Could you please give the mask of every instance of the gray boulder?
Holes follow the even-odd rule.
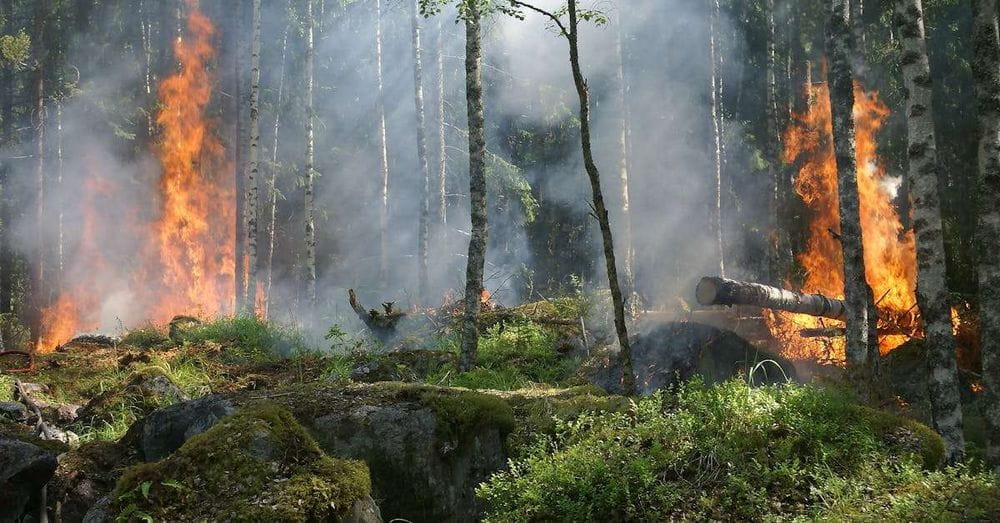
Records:
[[[790,361],[754,346],[733,332],[698,323],[686,322],[669,322],[657,325],[631,337],[630,342],[636,383],[639,394],[646,395],[688,380],[697,375],[709,383],[724,381],[735,376],[746,377],[757,364],[766,360],[773,362],[763,364],[751,377],[755,385],[786,382],[786,378],[794,381],[798,378],[795,369]],[[581,372],[585,380],[614,394],[621,394],[622,369],[617,350],[598,353],[583,365]]]
[[[0,494],[0,521],[19,521],[25,516],[38,511],[41,503],[41,491],[53,476],[57,466],[56,455],[33,444],[0,436]]]
[[[212,395],[179,403],[154,411],[130,429],[125,440],[132,439],[143,459],[148,462],[157,461],[166,457],[182,446],[188,439],[209,429],[221,419],[233,413],[237,409],[232,402],[220,396]]]
[[[22,403],[10,401],[0,402],[0,417],[15,422],[22,423],[28,420],[28,410]]]

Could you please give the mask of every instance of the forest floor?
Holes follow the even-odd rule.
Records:
[[[861,405],[836,382],[750,386],[756,379],[743,371],[722,375],[719,361],[705,363],[707,351],[721,352],[717,340],[679,361],[649,360],[648,366],[667,365],[677,380],[658,384],[646,398],[624,398],[595,385],[593,368],[613,366],[607,351],[595,349],[602,333],[582,334],[571,322],[542,324],[515,314],[484,329],[477,369],[457,372],[457,334],[444,324],[387,348],[331,328],[328,350],[312,351],[297,332],[246,317],[136,329],[110,344],[77,342],[36,358],[33,372],[0,375],[0,444],[7,440],[35,445],[56,457],[47,477],[0,476],[0,486],[21,477],[23,503],[0,503],[0,513],[32,521],[44,499],[34,490],[48,482],[47,509],[62,520],[190,520],[251,515],[277,520],[434,520],[549,521],[687,519],[929,521],[1000,521],[1000,481],[976,464],[944,468],[942,440],[905,409]],[[40,442],[33,432],[38,416],[18,410],[14,383],[33,384],[25,389],[62,442]],[[579,318],[583,309],[570,300],[545,305],[545,317]],[[687,328],[669,323],[658,335],[677,339]]]

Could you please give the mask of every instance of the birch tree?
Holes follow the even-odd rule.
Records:
[[[837,172],[840,215],[840,240],[843,252],[845,296],[848,307],[846,342],[846,356],[848,365],[855,370],[862,370],[868,361],[870,337],[869,327],[868,292],[865,271],[855,153],[855,131],[853,117],[854,96],[851,63],[853,56],[853,47],[849,16],[848,0],[833,0],[827,40],[827,53],[830,58],[828,81],[833,123],[833,139]]]
[[[382,9],[381,0],[375,0],[375,46],[376,68],[376,111],[379,154],[380,177],[379,192],[379,279],[384,282],[388,275],[388,200],[390,175],[389,171],[385,106],[383,79],[383,62]]]
[[[314,194],[315,187],[314,126],[315,113],[314,106],[314,34],[315,20],[313,16],[313,0],[306,0],[306,121],[305,125],[306,135],[304,201],[305,247],[305,280],[306,299],[310,305],[314,304],[316,299],[316,246],[315,223]]]
[[[418,245],[418,290],[420,301],[426,304],[429,300],[428,261],[430,212],[429,207],[430,177],[427,156],[427,144],[425,128],[425,113],[422,80],[422,61],[420,23],[419,0],[412,0],[411,11],[411,26],[413,61],[415,114],[416,118],[416,136],[419,171],[422,182],[419,222]]]
[[[623,268],[625,284],[624,292],[627,306],[632,317],[637,313],[638,297],[635,291],[633,227],[630,205],[629,174],[629,141],[630,135],[628,105],[628,86],[624,67],[625,59],[623,25],[624,8],[619,1],[618,14],[615,20],[616,70],[616,101],[618,112],[618,127],[617,131],[618,145],[618,167],[623,239]]]
[[[438,161],[437,170],[437,221],[440,229],[439,233],[443,234],[447,219],[447,152],[445,112],[445,84],[444,51],[445,34],[442,21],[439,17],[437,29],[437,40],[435,49],[437,104],[437,130],[438,150],[437,157]]]
[[[719,277],[725,277],[724,249],[722,215],[722,148],[718,93],[719,72],[718,67],[718,29],[720,10],[719,0],[713,0],[713,7],[710,15],[709,34],[710,84],[710,111],[712,122],[713,141],[712,143],[714,191],[712,197],[709,224],[713,241],[713,254]]]
[[[1000,474],[1000,255],[1000,148],[1000,41],[998,37],[997,7],[995,0],[972,0],[974,23],[973,27],[974,55],[972,65],[978,110],[979,138],[978,161],[979,176],[978,245],[978,274],[983,383],[984,389],[984,415],[988,433],[987,463]]]
[[[260,0],[254,0],[252,6],[251,74],[249,106],[250,126],[248,168],[246,200],[247,280],[247,296],[244,313],[255,314],[257,297],[258,233],[258,206],[260,123],[259,107],[260,87],[260,56],[261,4]]]
[[[908,174],[914,213],[917,265],[917,299],[925,332],[925,343],[930,380],[929,391],[934,425],[945,441],[948,462],[960,462],[964,454],[964,441],[957,369],[946,278],[944,245],[938,182],[939,172],[933,114],[931,73],[926,49],[922,0],[896,0],[895,17],[903,47],[901,62],[905,84],[908,145]]]
[[[269,311],[272,292],[274,251],[277,225],[277,211],[278,191],[277,187],[278,155],[283,96],[286,70],[285,72],[289,26],[291,22],[289,19],[284,28],[282,37],[279,80],[275,100],[275,109],[273,129],[273,140],[271,154],[269,189],[269,216],[270,222],[268,226],[268,255],[266,263],[266,282],[264,315],[266,319]],[[287,0],[286,13],[291,16],[291,0]]]

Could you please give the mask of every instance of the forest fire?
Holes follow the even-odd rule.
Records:
[[[918,333],[919,322],[915,296],[916,276],[915,246],[913,232],[904,228],[894,204],[898,182],[890,177],[878,156],[876,135],[890,112],[874,92],[868,92],[855,83],[856,157],[867,280],[872,288],[879,312],[883,333],[879,339],[880,350],[884,355]],[[827,84],[808,86],[810,103],[807,113],[796,115],[784,135],[784,162],[800,166],[794,183],[796,191],[811,212],[806,251],[797,257],[806,274],[801,291],[843,298],[843,261],[837,233],[840,227],[836,166],[833,152],[831,110]],[[840,362],[844,360],[844,337],[802,337],[800,330],[828,328],[827,320],[809,315],[770,310],[767,316],[770,329],[781,344],[784,355],[793,359]]]
[[[78,333],[102,328],[98,283],[112,278],[129,288],[133,307],[141,308],[144,319],[160,324],[181,313],[211,316],[232,310],[234,293],[235,188],[225,150],[214,132],[215,124],[206,114],[215,81],[209,67],[215,56],[212,40],[215,33],[214,25],[197,7],[197,1],[187,0],[187,33],[173,44],[178,71],[165,78],[159,86],[160,110],[156,117],[161,134],[156,154],[162,169],[156,194],[158,210],[152,221],[140,224],[136,233],[139,239],[138,259],[131,262],[131,267],[108,267],[99,247],[102,238],[121,234],[121,225],[97,220],[96,213],[108,204],[102,198],[112,189],[96,168],[91,170],[80,205],[83,218],[80,241],[72,258],[71,286],[63,289],[55,303],[42,311],[41,323],[43,330],[36,347],[39,352],[46,352]]]

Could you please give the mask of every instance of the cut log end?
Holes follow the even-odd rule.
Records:
[[[696,298],[699,304],[704,305],[713,305],[717,304],[717,300],[720,288],[721,288],[721,279],[716,277],[703,277],[696,286]]]

